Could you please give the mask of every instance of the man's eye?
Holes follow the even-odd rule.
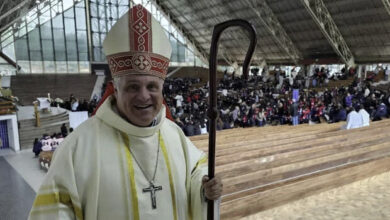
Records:
[[[139,86],[137,85],[129,85],[127,88],[128,91],[134,91],[138,90]]]
[[[158,89],[158,86],[153,84],[149,84],[151,85],[148,85],[148,89],[154,91]]]

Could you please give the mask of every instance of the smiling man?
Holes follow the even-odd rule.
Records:
[[[55,153],[50,169],[38,193],[30,214],[30,219],[132,219],[137,220],[158,219],[167,220],[206,219],[206,200],[216,200],[222,195],[222,180],[217,177],[211,180],[207,179],[207,156],[195,147],[176,124],[166,119],[162,93],[163,85],[167,72],[171,50],[169,41],[162,28],[146,9],[137,4],[114,25],[108,34],[103,45],[114,81],[114,94],[108,97],[100,107],[95,116],[86,121],[67,137]]]
[[[115,95],[117,102],[116,104],[120,115],[131,123],[142,127],[146,127],[151,125],[151,123],[161,109],[163,97],[162,93],[163,85],[164,81],[160,78],[153,76],[139,74],[141,75],[132,75],[119,77],[114,79]]]

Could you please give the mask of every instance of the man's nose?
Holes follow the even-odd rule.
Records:
[[[143,101],[147,101],[150,97],[150,93],[146,87],[141,87],[141,89],[139,91],[138,98]]]

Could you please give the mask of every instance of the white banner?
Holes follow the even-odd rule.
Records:
[[[74,129],[80,125],[80,124],[88,119],[88,112],[86,111],[81,111],[77,112],[69,112],[69,119],[70,127]]]

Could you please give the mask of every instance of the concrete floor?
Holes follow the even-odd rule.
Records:
[[[34,155],[31,149],[16,152],[10,149],[0,149],[0,220],[23,220],[27,219],[29,213],[33,203],[36,194],[47,172],[41,169],[38,160]],[[19,120],[34,119],[34,110],[33,106],[18,106],[18,110],[17,115]],[[53,107],[49,113],[41,113],[41,118],[47,117],[68,111],[65,109]]]
[[[41,184],[46,173],[47,172],[42,169],[41,170],[37,157],[35,157],[31,149],[27,149],[29,150],[25,150],[5,156],[5,160],[18,172],[18,174],[22,176],[26,182],[34,191],[38,190]]]
[[[43,180],[46,172],[40,168],[38,160],[30,150],[23,151],[16,153],[12,151],[0,150],[0,220],[23,220],[27,219],[30,210],[37,191]]]
[[[4,157],[0,157],[0,217],[1,220],[15,220],[19,219],[22,220],[27,219],[30,210],[35,196],[34,190],[26,183],[21,175],[6,161]]]

